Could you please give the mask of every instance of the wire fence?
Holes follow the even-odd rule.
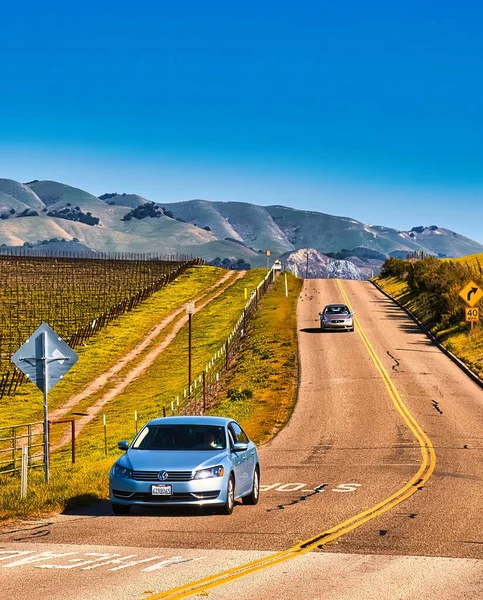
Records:
[[[173,397],[170,403],[161,407],[162,415],[201,415],[208,409],[212,407],[217,395],[223,373],[229,369],[230,362],[237,353],[247,332],[248,323],[257,311],[260,301],[276,278],[276,269],[272,268],[252,293],[232,330],[226,339],[208,362],[203,370],[194,379],[190,388],[184,388],[180,393]]]

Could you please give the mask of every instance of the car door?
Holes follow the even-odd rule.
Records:
[[[254,465],[254,453],[250,446],[246,451],[236,452],[232,452],[232,462],[234,466],[235,474],[235,495],[238,496],[248,493],[251,489]],[[229,423],[229,431],[235,443],[240,443],[249,444],[249,440],[247,436],[240,426],[235,422]]]

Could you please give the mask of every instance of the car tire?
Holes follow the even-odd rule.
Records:
[[[255,505],[259,502],[260,486],[260,474],[258,465],[257,465],[254,472],[252,489],[249,495],[243,497],[242,500],[243,504],[248,505]]]
[[[229,480],[227,487],[227,495],[225,503],[221,509],[221,514],[227,515],[231,515],[233,511],[235,502],[235,483],[233,474],[231,474]]]
[[[125,515],[129,514],[131,510],[131,506],[129,505],[115,503],[111,503],[112,512],[116,515]]]

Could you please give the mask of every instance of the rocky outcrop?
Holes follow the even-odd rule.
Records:
[[[362,268],[347,259],[337,259],[331,258],[323,254],[312,248],[300,249],[282,256],[281,260],[287,269],[296,275],[302,277],[315,278],[364,280],[370,278],[372,274],[370,267]]]

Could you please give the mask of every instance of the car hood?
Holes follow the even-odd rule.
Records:
[[[227,451],[159,451],[130,449],[124,456],[119,459],[118,464],[136,471],[155,471],[159,470],[190,471],[200,467],[211,466],[218,464],[226,457]]]
[[[325,315],[323,316],[325,320],[329,321],[346,320],[351,318],[351,315],[345,314],[335,315],[337,314],[331,314],[329,315]]]

